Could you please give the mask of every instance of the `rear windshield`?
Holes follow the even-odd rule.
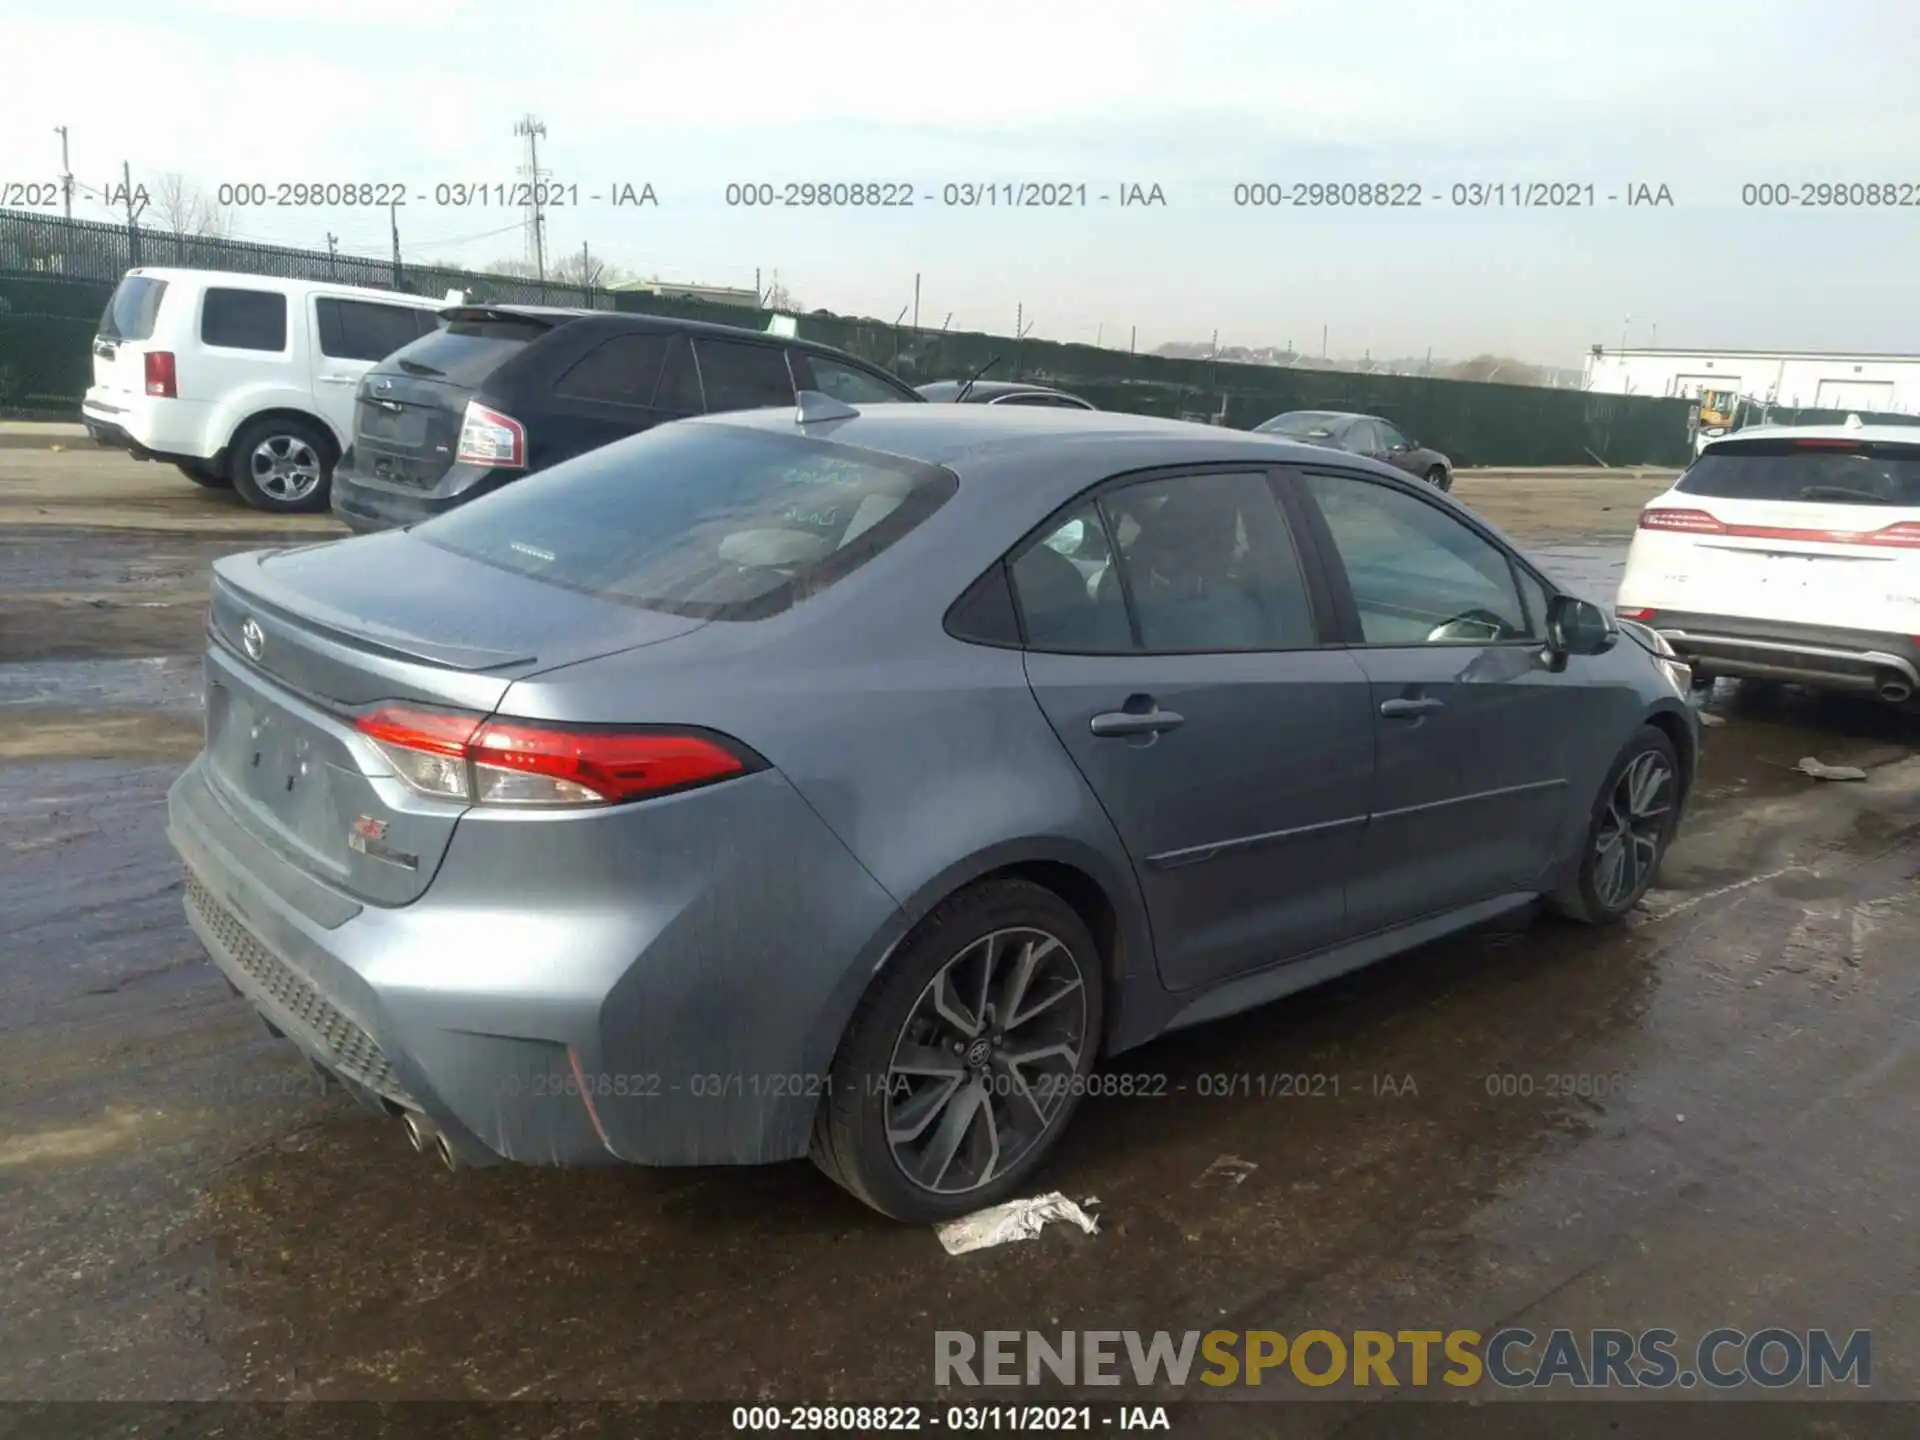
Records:
[[[1329,436],[1339,417],[1330,414],[1309,412],[1296,412],[1275,417],[1258,427],[1261,431],[1295,437],[1310,437],[1319,438]]]
[[[484,318],[460,318],[392,353],[380,368],[397,369],[423,378],[440,379],[475,389],[527,344],[553,328],[548,321],[510,316]]]
[[[958,484],[950,471],[797,435],[685,421],[660,427],[529,477],[477,503],[413,528],[419,538],[466,557],[560,586],[677,615],[746,621],[776,614],[823,590],[895,542],[945,502]]]
[[[159,308],[167,287],[164,280],[144,276],[127,276],[118,284],[101,317],[98,334],[103,338],[122,341],[142,341],[152,336]]]
[[[1911,445],[1791,441],[1747,442],[1713,447],[1697,460],[1676,485],[1679,492],[1706,497],[1910,507],[1920,507],[1920,442]]]

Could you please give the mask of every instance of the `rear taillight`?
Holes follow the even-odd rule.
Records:
[[[1642,512],[1638,522],[1641,529],[1694,533],[1725,533],[1727,526],[1707,512],[1695,509],[1667,508],[1649,508]]]
[[[524,467],[526,455],[526,434],[524,426],[513,418],[469,400],[464,413],[456,454],[456,461],[486,466],[507,467]]]
[[[560,726],[536,721],[498,719],[406,706],[384,706],[356,717],[355,726],[378,746],[408,786],[426,795],[478,804],[542,806],[594,806],[648,798],[741,775],[761,766],[756,758],[721,737],[687,730]]]
[[[149,397],[177,398],[177,377],[174,353],[165,351],[149,351],[144,354],[144,390]]]
[[[1648,622],[1656,618],[1657,612],[1654,608],[1619,608],[1616,613],[1621,618],[1642,622]]]

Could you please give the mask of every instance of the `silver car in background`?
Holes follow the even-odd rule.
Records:
[[[1100,1059],[1547,898],[1584,922],[1619,919],[1651,883],[1687,797],[1698,743],[1683,665],[1548,580],[1480,519],[1392,469],[1311,446],[1141,416],[1010,406],[845,406],[810,393],[793,409],[681,421],[606,447],[415,528],[217,562],[207,651],[207,745],[170,792],[170,833],[187,870],[186,912],[212,958],[276,1031],[450,1162],[742,1164],[809,1156],[853,1194],[903,1221],[937,1220],[1006,1198],[1044,1162]]]

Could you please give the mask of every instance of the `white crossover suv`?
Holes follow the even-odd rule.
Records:
[[[83,399],[82,420],[97,443],[126,449],[138,459],[170,462],[203,487],[232,487],[255,508],[282,513],[326,510],[334,465],[352,438],[358,382],[374,363],[436,328],[443,299],[345,285],[193,269],[141,268],[128,271],[108,302],[93,344],[94,382]]]
[[[1906,702],[1920,687],[1920,426],[1866,425],[1851,416],[1844,425],[1748,428],[1711,441],[1671,488],[1643,509],[1616,598],[1617,613],[1654,629],[1691,665],[1696,680],[1727,676],[1782,680],[1818,688],[1871,692],[1890,702]]]

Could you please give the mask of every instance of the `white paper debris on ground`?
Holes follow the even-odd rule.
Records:
[[[958,1255],[1011,1242],[1034,1239],[1045,1225],[1055,1220],[1073,1223],[1089,1235],[1098,1233],[1098,1219],[1058,1191],[1045,1195],[1003,1203],[939,1225],[936,1233],[948,1254]]]
[[[1815,779],[1831,781],[1863,781],[1868,778],[1866,772],[1858,767],[1829,765],[1813,757],[1803,757],[1795,768]]]
[[[1233,1155],[1222,1155],[1209,1165],[1194,1182],[1194,1188],[1213,1186],[1238,1186],[1259,1166]]]
[[[1727,723],[1725,717],[1712,712],[1700,711],[1698,717],[1703,726],[1712,727],[1723,726]]]

